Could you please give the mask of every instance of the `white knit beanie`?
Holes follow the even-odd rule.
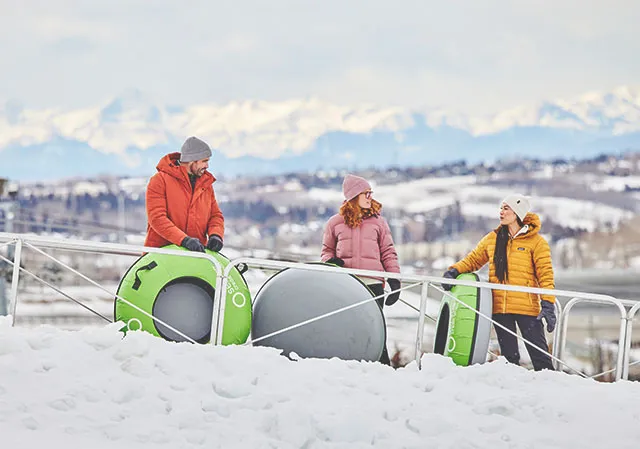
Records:
[[[525,196],[521,194],[509,194],[502,202],[502,204],[507,204],[515,213],[522,222],[525,217],[530,210],[531,206],[529,199]]]

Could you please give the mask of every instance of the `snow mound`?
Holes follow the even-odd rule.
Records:
[[[375,363],[345,362],[337,360],[308,360],[290,361],[269,348],[217,347],[168,342],[138,331],[122,337],[117,324],[77,331],[65,331],[45,326],[31,329],[12,328],[6,318],[0,321],[0,440],[6,448],[88,447],[95,448],[359,448],[370,447],[393,448],[534,448],[633,448],[640,442],[640,384],[629,382],[604,384],[557,372],[532,372],[500,361],[461,369],[445,357],[425,354],[421,371],[413,364],[398,370]]]

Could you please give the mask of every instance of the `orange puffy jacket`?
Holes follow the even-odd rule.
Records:
[[[161,159],[157,166],[158,173],[152,176],[147,187],[146,196],[146,203],[148,223],[145,246],[156,247],[162,247],[171,244],[180,245],[183,239],[187,236],[198,238],[203,244],[207,245],[208,237],[215,234],[224,239],[224,218],[216,200],[213,188],[215,177],[208,171],[198,178],[193,189],[185,166],[179,164],[180,153],[169,153]]]

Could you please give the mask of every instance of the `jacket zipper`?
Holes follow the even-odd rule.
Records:
[[[191,184],[189,179],[186,187],[189,193],[189,205],[187,213],[187,217],[185,225],[185,229],[188,230],[189,228],[189,220],[191,216],[191,212],[195,197],[195,193],[198,189],[194,186],[192,189]],[[196,180],[196,184],[197,186],[197,182]]]
[[[513,239],[509,236],[506,253],[507,259],[507,267],[508,265],[509,257],[511,249]],[[506,313],[507,292],[505,289],[503,292],[503,313],[507,314]]]
[[[512,245],[513,240],[521,236],[525,236],[528,231],[528,227],[525,232],[521,234],[520,231],[525,228],[524,227],[513,237],[509,236],[509,238],[507,250],[507,264],[508,264],[510,253],[511,253]],[[504,291],[503,309],[503,313],[506,313],[506,301],[507,291]],[[530,304],[531,303],[532,303],[530,294],[528,294]],[[527,286],[529,284],[528,280],[527,282]]]
[[[362,226],[357,226],[359,227],[354,228],[354,237],[353,241],[354,253],[354,260],[358,262],[360,262],[360,228]],[[357,267],[360,268],[362,267]]]

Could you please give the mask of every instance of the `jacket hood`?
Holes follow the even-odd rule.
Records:
[[[541,228],[541,220],[538,214],[530,212],[528,212],[523,221],[523,225],[528,227],[527,232],[519,236],[531,236],[535,235],[539,233]],[[495,230],[496,233],[500,230],[501,226],[498,226]]]
[[[186,167],[180,164],[180,159],[181,153],[177,152],[166,154],[159,162],[156,167],[157,171],[165,173],[177,179],[190,183],[189,176]],[[201,177],[201,180],[206,182],[208,184],[212,184],[216,179],[210,172],[206,171]]]

